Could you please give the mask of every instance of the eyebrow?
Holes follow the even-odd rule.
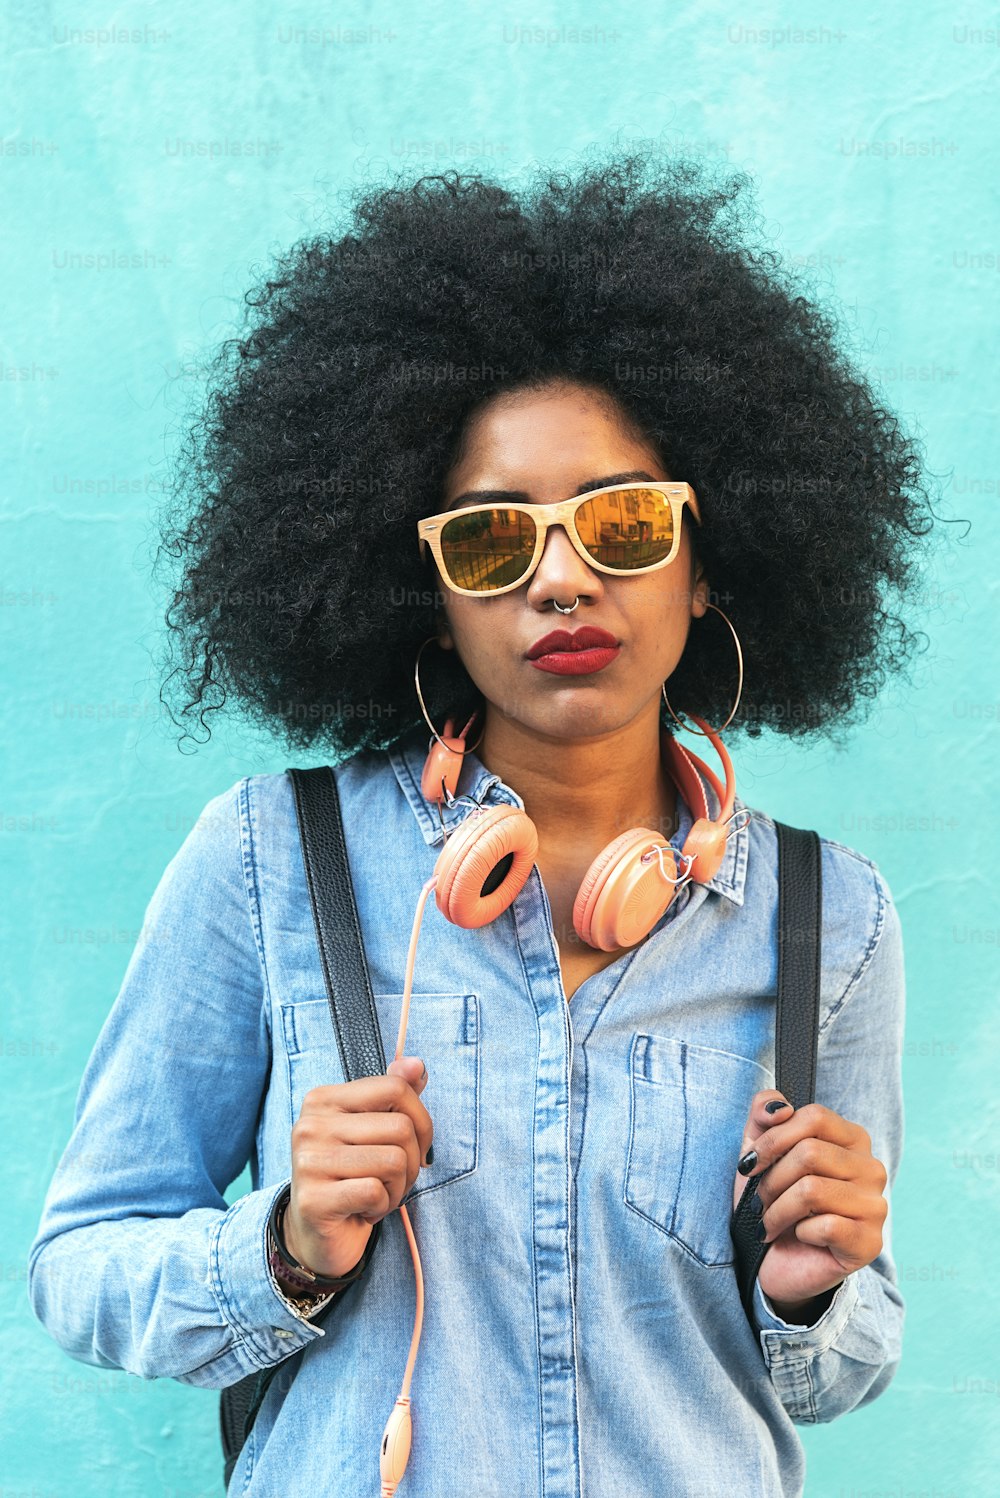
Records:
[[[534,503],[529,493],[522,490],[483,489],[467,491],[451,501],[444,507],[446,511],[469,504],[481,504],[496,501]],[[663,482],[644,470],[633,470],[590,479],[580,484],[572,497],[576,497],[590,491],[614,485],[637,481]]]

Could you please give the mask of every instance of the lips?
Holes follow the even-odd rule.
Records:
[[[552,631],[534,643],[526,653],[526,659],[535,660],[542,656],[562,652],[573,653],[596,648],[612,648],[618,645],[617,639],[608,632],[595,626],[584,626],[571,633],[565,630]]]

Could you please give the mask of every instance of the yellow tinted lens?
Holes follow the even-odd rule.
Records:
[[[533,519],[524,512],[510,509],[497,508],[467,512],[459,511],[442,526],[440,540],[442,557],[448,577],[456,586],[475,591],[488,592],[519,580],[525,572],[534,552],[536,529]]]
[[[672,510],[667,497],[658,490],[638,489],[621,489],[608,491],[580,506],[576,512],[576,528],[585,548],[597,562],[624,572],[651,566],[667,557],[673,545],[674,531]]]

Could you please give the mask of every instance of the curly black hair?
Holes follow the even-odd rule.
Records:
[[[157,551],[181,566],[167,611],[167,686],[186,697],[176,724],[221,708],[231,692],[248,717],[292,745],[343,757],[394,743],[422,721],[412,676],[417,648],[434,631],[441,598],[429,560],[419,559],[415,521],[441,508],[441,481],[455,460],[470,412],[499,392],[566,378],[612,395],[625,424],[660,452],[671,477],[693,485],[704,522],[692,535],[716,600],[732,620],[744,652],[744,698],[728,732],[839,735],[908,658],[918,637],[888,605],[918,577],[917,544],[932,526],[916,445],[840,349],[838,329],[772,249],[752,246],[749,179],[740,172],[712,182],[706,165],[634,149],[565,174],[539,168],[519,192],[477,173],[448,172],[354,189],[350,228],[298,242],[247,296],[247,335],[225,341],[207,365],[207,390],[175,465]],[[737,678],[733,638],[719,613],[695,623],[669,687],[672,707],[721,725],[730,711]],[[421,658],[421,686],[434,723],[483,703],[455,652],[430,649]]]

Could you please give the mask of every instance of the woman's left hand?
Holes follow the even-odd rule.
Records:
[[[789,1104],[772,1114],[765,1111],[766,1103],[786,1100],[775,1090],[763,1090],[754,1096],[742,1142],[741,1159],[753,1150],[756,1156],[744,1173],[737,1170],[734,1187],[734,1209],[751,1177],[756,1178],[769,1248],[762,1261],[757,1279],[782,1319],[794,1321],[804,1312],[811,1311],[806,1324],[817,1318],[847,1275],[869,1264],[883,1249],[882,1228],[889,1209],[883,1193],[889,1177],[883,1163],[871,1155],[871,1138],[863,1127],[814,1102],[792,1112]],[[822,1296],[824,1305],[811,1305]]]

